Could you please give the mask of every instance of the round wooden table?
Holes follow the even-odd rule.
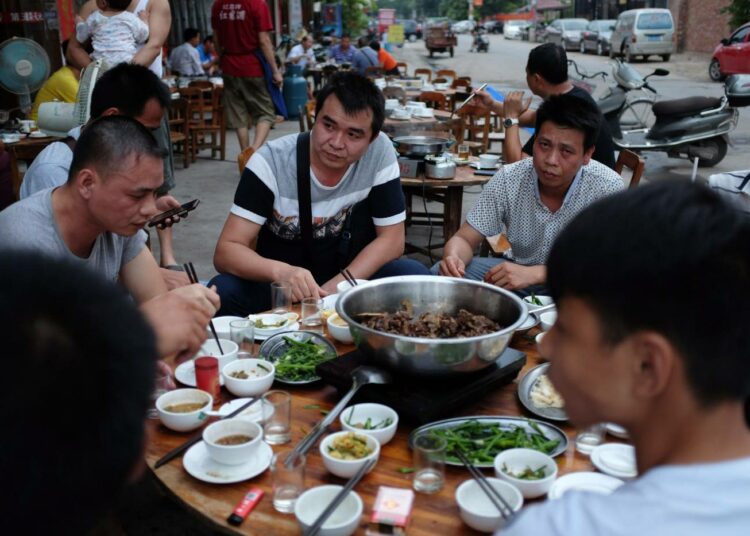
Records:
[[[181,456],[153,471],[153,465],[161,456],[191,436],[170,431],[156,421],[151,421],[151,439],[146,452],[146,463],[167,490],[193,514],[212,522],[217,532],[249,534],[298,534],[300,530],[293,515],[287,515],[274,511],[271,502],[271,476],[269,470],[246,482],[224,485],[208,484],[192,478],[183,468]],[[412,517],[406,533],[415,536],[476,534],[462,522],[454,496],[457,486],[469,477],[468,472],[462,468],[447,466],[445,485],[439,493],[431,495],[416,493]],[[400,473],[399,468],[412,467],[411,453],[407,443],[412,427],[399,422],[399,429],[393,440],[382,448],[379,461],[373,471],[364,477],[355,489],[365,503],[364,513],[357,534],[362,534],[371,514],[375,496],[380,485],[411,489],[413,475]],[[526,364],[516,381],[497,389],[483,398],[444,417],[471,415],[535,416],[523,410],[516,393],[518,381],[528,369],[540,363],[533,336],[539,332],[537,327],[528,332],[515,334],[510,346],[527,354]],[[319,384],[296,388],[276,383],[273,388],[288,390],[292,395],[292,442],[280,448],[290,448],[297,444],[322,416],[319,409],[311,409],[304,406],[318,405],[321,409],[332,409],[339,397],[333,387]],[[567,451],[556,459],[560,474],[593,469],[589,459],[576,453],[574,447],[574,429],[566,423],[554,423],[567,432],[570,441]],[[267,494],[240,527],[227,525],[226,519],[238,502],[251,487],[260,487]],[[330,483],[343,485],[346,481],[328,473],[324,467],[316,444],[308,453],[306,471],[306,488]],[[340,355],[352,350],[354,346],[337,344]],[[223,401],[232,398],[224,390]],[[486,475],[493,476],[490,470],[484,470]]]

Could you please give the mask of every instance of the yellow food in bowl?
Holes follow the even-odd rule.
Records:
[[[322,309],[320,312],[321,321],[326,322],[331,315],[335,314],[335,311],[332,309]]]
[[[364,458],[373,452],[372,448],[368,447],[367,442],[367,437],[350,432],[346,434],[336,437],[328,448],[328,454],[333,458],[344,460],[356,460]]]
[[[337,326],[344,327],[348,327],[348,323],[341,318],[338,314],[332,314],[329,322]]]

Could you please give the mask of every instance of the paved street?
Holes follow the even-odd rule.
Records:
[[[202,280],[215,274],[212,261],[214,247],[231,204],[239,177],[235,157],[239,151],[234,132],[227,132],[227,160],[223,162],[201,158],[187,170],[183,170],[181,157],[176,160],[177,186],[173,193],[183,202],[196,198],[201,199],[201,206],[185,221],[175,227],[176,254],[180,262],[193,261]],[[528,52],[535,44],[525,42],[504,40],[502,35],[490,35],[490,53],[469,53],[470,35],[459,35],[459,43],[453,59],[447,54],[439,54],[429,60],[423,40],[418,40],[394,51],[395,58],[408,62],[410,72],[419,67],[452,68],[462,75],[470,75],[475,83],[488,82],[497,90],[526,89],[525,68]],[[646,75],[658,66],[672,71],[669,77],[654,79],[653,84],[665,99],[695,95],[722,95],[723,85],[709,81],[707,73],[708,55],[675,55],[669,63],[653,61],[633,65]],[[714,169],[698,169],[698,178],[704,179],[713,172],[744,169],[750,167],[746,156],[750,142],[750,108],[741,110],[738,128],[730,135],[735,147],[730,147],[727,157]],[[646,171],[644,181],[674,177],[689,181],[693,167],[687,160],[671,159],[660,153],[646,153]],[[570,52],[569,57],[574,59],[589,72],[604,70],[611,71],[608,58]],[[423,245],[442,241],[441,230],[435,229],[431,237],[427,228],[409,228],[408,241]],[[277,125],[271,132],[270,140],[285,134],[298,132],[297,121],[288,121]],[[464,194],[463,215],[473,205],[481,189],[477,187],[469,187]],[[428,257],[416,255],[416,259],[429,263]],[[596,95],[606,88],[600,83]]]

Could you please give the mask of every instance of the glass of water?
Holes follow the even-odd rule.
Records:
[[[442,489],[445,479],[445,457],[447,444],[445,439],[426,432],[417,436],[414,442],[413,457],[414,475],[413,486],[416,491],[428,494],[436,493]]]
[[[606,425],[603,423],[599,423],[579,430],[576,436],[575,443],[576,450],[584,454],[589,455],[594,448],[598,446],[603,442],[606,429]]]
[[[323,323],[321,315],[321,311],[323,308],[323,300],[318,298],[304,298],[301,303],[301,330],[314,331],[319,333],[323,333]]]
[[[267,416],[263,424],[264,432],[264,439],[268,444],[275,445],[288,443],[291,439],[291,396],[288,392],[280,390],[272,390],[265,393],[262,398],[262,405],[263,415]]]
[[[275,281],[271,283],[271,290],[272,312],[276,314],[284,314],[291,311],[292,301],[292,288],[290,283],[285,281]]]
[[[230,337],[233,342],[237,343],[240,353],[249,354],[249,357],[254,357],[254,329],[255,327],[254,322],[244,319],[242,320],[235,320],[230,322]]]
[[[304,455],[297,455],[293,462],[287,467],[286,462],[288,458],[292,453],[292,449],[286,449],[278,452],[273,456],[271,464],[272,482],[272,497],[273,507],[278,511],[284,513],[290,513],[294,511],[294,505],[297,499],[304,491],[305,470],[306,458]]]

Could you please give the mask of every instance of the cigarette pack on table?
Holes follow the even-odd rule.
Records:
[[[384,534],[391,534],[400,535],[405,534],[405,529],[409,521],[414,499],[414,492],[409,489],[396,488],[381,486],[378,491],[374,505],[370,523],[367,530],[367,534],[372,536]]]

